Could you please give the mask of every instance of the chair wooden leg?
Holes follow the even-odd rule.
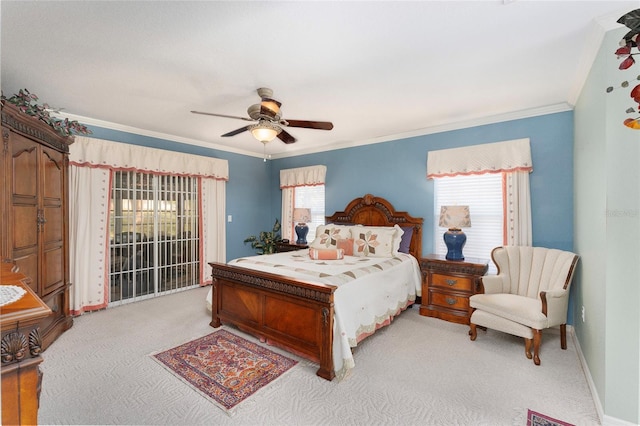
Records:
[[[532,339],[524,338],[525,342],[525,354],[528,359],[532,359],[531,348],[533,342]]]
[[[561,346],[562,349],[565,350],[567,349],[566,332],[566,324],[561,324],[560,326]]]
[[[470,323],[470,328],[469,332],[470,338],[471,341],[475,341],[477,336],[476,324]]]
[[[540,347],[542,334],[541,330],[534,329],[533,331],[534,337],[533,335],[534,351],[534,356],[533,360],[535,365],[540,365],[539,351]]]

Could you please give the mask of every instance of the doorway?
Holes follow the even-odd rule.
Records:
[[[131,171],[113,171],[109,221],[110,239],[109,271],[110,283],[109,306],[130,302],[196,286],[199,282],[199,260],[200,246],[198,177],[160,175]]]

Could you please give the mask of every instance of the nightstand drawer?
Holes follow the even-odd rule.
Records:
[[[467,277],[458,277],[433,273],[432,278],[431,284],[434,286],[442,287],[454,290],[461,291],[472,291],[472,279]]]
[[[462,261],[449,261],[444,256],[431,254],[424,257],[419,260],[421,271],[423,276],[422,289],[422,299],[420,309],[420,314],[462,324],[469,324],[469,297],[479,291],[480,278],[488,271],[488,261],[480,259],[466,259]]]
[[[440,293],[436,291],[431,291],[429,297],[430,295],[430,302],[432,305],[439,306],[450,309],[460,310],[467,311],[469,308],[469,301],[468,297],[462,296],[458,296],[453,294],[445,293]]]

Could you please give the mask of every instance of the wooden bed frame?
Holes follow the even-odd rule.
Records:
[[[316,362],[320,365],[316,375],[331,381],[335,376],[332,354],[333,341],[334,297],[335,286],[319,284],[275,274],[215,262],[210,264],[213,272],[212,327],[220,327],[223,323],[232,325],[269,343]],[[371,226],[401,226],[414,228],[409,252],[419,260],[422,253],[422,229],[423,219],[414,217],[405,212],[397,212],[387,200],[368,194],[350,202],[344,210],[326,218],[326,223],[345,224],[359,224]]]

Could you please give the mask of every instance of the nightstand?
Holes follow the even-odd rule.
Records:
[[[480,292],[481,286],[480,278],[488,271],[488,260],[466,258],[462,261],[452,261],[446,260],[445,256],[431,254],[419,260],[423,278],[422,283],[422,303],[419,310],[420,314],[462,324],[469,324],[469,296]]]
[[[290,243],[279,242],[276,246],[276,252],[286,252],[300,250],[309,248],[307,247],[309,246],[305,244],[303,245],[299,245],[292,242]]]

